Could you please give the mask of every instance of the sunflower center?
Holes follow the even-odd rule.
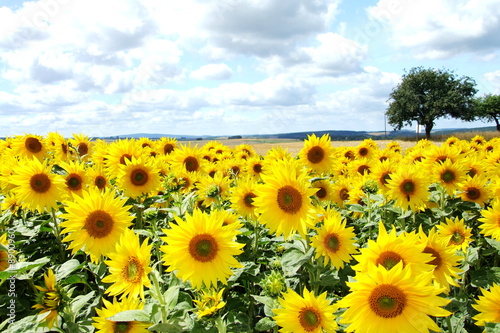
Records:
[[[344,201],[349,199],[349,193],[348,189],[344,188],[342,188],[339,193],[339,195],[340,199]]]
[[[467,173],[468,176],[473,177],[477,174],[477,170],[474,168],[470,168],[470,169]]]
[[[119,163],[123,165],[126,165],[126,160],[131,161],[132,159],[132,155],[128,154],[123,154],[120,158]]]
[[[431,254],[433,258],[432,260],[427,263],[433,265],[437,266],[434,268],[438,270],[442,263],[442,260],[440,254],[434,249],[430,247],[426,247],[423,251],[423,253],[429,253]]]
[[[405,180],[401,185],[400,187],[404,194],[409,196],[410,195],[414,194],[415,189],[415,185],[413,181],[411,180]]]
[[[254,164],[253,167],[253,171],[258,174],[259,173],[263,172],[262,171],[262,165],[258,164]]]
[[[78,144],[77,149],[79,155],[82,156],[87,155],[89,148],[87,143],[82,142]]]
[[[102,210],[95,210],[88,215],[85,221],[84,227],[87,231],[90,236],[96,238],[103,238],[110,234],[113,229],[114,222],[110,214]]]
[[[389,270],[401,261],[403,261],[403,266],[404,264],[403,258],[397,253],[392,251],[385,251],[380,254],[376,261],[376,264],[384,266],[387,270]]]
[[[218,245],[215,239],[212,235],[208,234],[199,234],[194,237],[190,240],[189,247],[189,252],[194,259],[201,262],[211,262],[216,256],[218,252]]]
[[[140,282],[144,271],[143,268],[142,264],[140,262],[137,257],[130,257],[129,256],[127,265],[124,267],[122,272],[124,277],[128,282],[135,283]]]
[[[368,154],[369,150],[366,148],[364,147],[360,149],[359,150],[358,152],[360,156],[366,156]]]
[[[114,328],[113,333],[129,333],[132,328],[132,326],[130,322],[114,322]]]
[[[464,242],[465,238],[463,234],[459,231],[455,231],[452,236],[450,240],[450,242],[454,244],[455,245],[460,245]]]
[[[69,189],[73,191],[77,191],[81,189],[82,187],[82,179],[78,174],[72,173],[66,177],[66,184]]]
[[[198,160],[194,157],[193,156],[189,156],[184,159],[184,161],[185,167],[187,171],[192,172],[197,171],[199,166]]]
[[[165,154],[169,154],[174,150],[174,146],[171,144],[168,143],[163,146],[164,155]]]
[[[31,177],[30,181],[30,185],[33,191],[37,192],[38,193],[44,193],[48,191],[50,189],[51,185],[51,181],[49,177],[45,174],[43,173],[39,173],[41,174],[36,174]]]
[[[366,165],[360,165],[357,170],[357,172],[361,174],[362,175],[371,173],[370,172],[370,167]]]
[[[42,149],[42,145],[40,141],[36,138],[32,137],[30,137],[25,140],[25,148],[32,153],[37,154],[35,153],[39,153]]]
[[[280,188],[277,193],[277,199],[278,205],[282,211],[291,214],[295,214],[299,211],[302,206],[302,197],[300,193],[297,189],[289,185]]]
[[[373,312],[380,317],[387,318],[393,318],[399,316],[403,311],[406,305],[406,297],[404,293],[397,287],[389,284],[383,284],[374,288],[369,297],[369,301],[370,307]]]
[[[386,185],[388,184],[388,180],[390,180],[391,179],[390,174],[390,172],[386,172],[385,174],[384,172],[380,178],[380,180],[381,184]]]
[[[450,170],[445,170],[441,175],[441,180],[446,183],[452,183],[455,179],[456,178],[454,172]]]
[[[247,206],[249,208],[254,208],[255,206],[253,205],[254,199],[257,196],[254,193],[250,192],[245,195],[243,199],[245,206]]]
[[[338,251],[340,247],[340,242],[338,238],[338,235],[334,233],[331,233],[325,237],[324,244],[325,246],[329,251],[334,253]]]
[[[238,175],[240,171],[240,168],[237,166],[233,166],[232,168],[231,166],[231,171],[234,175]]]
[[[311,307],[307,307],[300,310],[299,315],[299,321],[303,329],[308,332],[313,331],[321,324],[321,318],[319,313],[316,309]]]
[[[106,179],[102,176],[97,176],[94,181],[95,186],[99,189],[101,190],[105,188],[106,183]]]
[[[307,157],[308,161],[314,164],[320,163],[324,158],[325,153],[324,152],[323,148],[319,146],[313,146],[307,153]]]
[[[148,174],[145,170],[141,169],[135,169],[131,172],[130,179],[133,185],[137,186],[141,186],[145,185],[148,181]]]
[[[316,193],[316,196],[320,199],[322,199],[326,197],[327,193],[326,189],[323,187],[319,187]]]
[[[480,198],[481,194],[480,190],[474,187],[471,187],[466,190],[466,196],[471,200],[476,200]]]

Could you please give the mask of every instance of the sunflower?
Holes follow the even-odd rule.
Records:
[[[332,184],[329,180],[323,179],[312,182],[312,187],[317,190],[316,191],[315,196],[319,201],[324,202],[331,201],[333,198],[333,193]]]
[[[308,136],[304,143],[303,148],[299,151],[298,156],[301,164],[306,166],[312,170],[321,173],[328,173],[330,170],[333,163],[333,154],[334,150],[331,144],[331,140],[329,134],[325,134],[319,138],[314,134]]]
[[[357,147],[354,148],[356,159],[371,159],[375,154],[375,153],[378,149],[376,145],[373,141],[364,140],[364,141],[360,143]]]
[[[472,304],[472,307],[480,312],[472,318],[476,321],[476,325],[481,326],[485,326],[486,323],[500,323],[500,285],[496,284],[492,284],[489,291],[482,288],[480,288],[482,295],[476,300],[476,304]]]
[[[222,221],[222,225],[226,227],[235,229],[235,230],[239,229],[243,226],[242,225],[239,220],[239,215],[235,214],[233,211],[227,210],[215,209],[211,209],[210,214],[216,219],[218,219]]]
[[[43,142],[43,138],[38,135],[32,135],[28,134],[23,136],[17,136],[13,141],[11,147],[13,151],[17,156],[24,157],[31,159],[35,157],[40,161],[42,161],[47,151],[45,146]]]
[[[69,138],[69,142],[74,149],[75,149],[77,154],[79,158],[83,160],[87,160],[91,154],[92,153],[91,144],[89,137],[85,135],[81,134],[73,134],[73,138]]]
[[[204,167],[208,162],[202,158],[202,152],[199,148],[195,146],[194,148],[186,146],[182,146],[179,148],[174,150],[170,155],[171,157],[170,162],[173,169],[178,171],[195,172],[202,172],[204,169]]]
[[[424,168],[430,170],[438,164],[445,162],[448,158],[453,164],[464,156],[462,155],[459,147],[443,145],[439,146],[432,144],[427,147],[423,152],[424,160],[423,159]]]
[[[262,173],[265,171],[264,166],[263,160],[259,157],[253,157],[246,160],[246,165],[245,163],[244,167],[246,174],[251,175],[256,178],[260,179]]]
[[[64,179],[59,175],[52,174],[49,166],[46,161],[42,164],[38,159],[34,158],[31,160],[26,160],[15,169],[15,174],[11,176],[11,183],[18,186],[14,190],[23,207],[32,210],[36,209],[40,212],[43,212],[45,208],[57,208],[57,202],[60,201],[64,192]]]
[[[230,198],[231,203],[231,207],[239,214],[245,217],[255,217],[255,211],[254,200],[256,197],[255,191],[256,189],[256,183],[253,179],[249,178],[244,178],[238,182],[238,186],[232,187],[232,192]]]
[[[19,158],[13,155],[9,154],[5,154],[4,156],[1,156],[0,173],[0,190],[4,193],[8,193],[12,191],[16,186],[12,182],[11,176],[15,174],[15,170],[20,166],[20,162]],[[24,159],[20,160],[24,162]]]
[[[387,180],[388,194],[390,198],[394,199],[396,205],[404,210],[410,210],[415,211],[424,209],[429,194],[428,189],[429,184],[425,174],[415,167],[416,166],[400,166],[395,172],[391,173],[391,177]]]
[[[460,219],[457,216],[454,220],[446,217],[445,222],[440,223],[437,227],[439,232],[439,236],[446,239],[447,244],[457,250],[461,250],[464,252],[466,252],[469,245],[472,240],[472,229],[467,227],[465,224],[464,219]]]
[[[108,256],[111,259],[104,262],[109,268],[110,275],[102,279],[103,283],[113,283],[105,292],[112,296],[122,295],[120,299],[130,296],[144,298],[144,287],[151,287],[151,283],[148,276],[152,269],[149,265],[152,245],[147,245],[148,239],[146,238],[141,245],[138,237],[131,229],[125,229],[125,231],[121,236],[120,241],[116,246],[115,252],[109,253]]]
[[[434,280],[440,288],[443,288],[443,292],[448,293],[450,289],[450,286],[458,286],[458,282],[456,280],[459,276],[458,274],[463,271],[457,267],[463,258],[462,256],[457,254],[454,248],[448,246],[448,242],[444,239],[440,238],[434,227],[429,231],[428,236],[423,230],[421,225],[419,231],[420,243],[424,244],[425,248],[422,252],[431,254],[432,258],[428,263],[434,266],[433,272],[434,276]]]
[[[281,326],[280,332],[314,333],[329,332],[335,332],[338,327],[333,313],[337,311],[337,306],[331,303],[327,298],[326,291],[316,298],[313,292],[309,292],[305,287],[303,290],[303,296],[301,296],[290,288],[278,300],[282,308],[271,310],[276,314],[273,318],[279,326]]]
[[[348,166],[350,174],[354,177],[361,175],[361,176],[370,174],[371,173],[371,169],[374,162],[374,161],[370,160],[366,158],[358,158],[353,161],[350,162]]]
[[[52,155],[55,161],[67,161],[69,154],[69,149],[67,140],[60,134],[56,132],[50,132],[45,139],[46,144],[48,152]]]
[[[135,157],[131,157],[131,160],[127,159],[124,166],[120,164],[117,179],[117,184],[119,188],[123,190],[125,195],[130,197],[135,198],[155,192],[160,185],[160,179],[159,170],[155,168],[151,162],[146,162],[141,158],[136,159]]]
[[[166,236],[161,239],[167,243],[160,248],[164,255],[162,259],[169,272],[176,271],[176,276],[185,281],[189,279],[193,287],[199,289],[204,285],[208,287],[212,285],[216,286],[218,280],[227,283],[227,278],[233,274],[231,268],[243,267],[234,256],[240,254],[244,245],[238,243],[234,240],[239,231],[223,226],[223,221],[215,216],[209,215],[195,208],[192,215],[187,214],[184,220],[175,216],[176,224],[171,224],[171,229],[163,229]]]
[[[112,303],[104,299],[102,299],[104,306],[100,309],[96,309],[97,317],[91,317],[94,321],[93,326],[97,329],[96,333],[115,333],[119,332],[130,333],[146,333],[150,332],[147,328],[152,324],[136,321],[114,321],[107,319],[121,312],[131,310],[142,310],[144,305],[136,298],[125,298],[118,302],[114,297]]]
[[[160,140],[156,141],[156,150],[161,154],[168,155],[172,153],[177,147],[177,139],[173,138],[169,138],[163,137]]]
[[[467,168],[464,164],[459,161],[453,163],[449,158],[444,161],[433,165],[432,171],[432,180],[438,183],[443,186],[446,191],[448,195],[452,196],[457,187],[457,184],[462,182],[466,177]]]
[[[481,175],[477,175],[473,177],[467,177],[463,182],[458,185],[458,193],[463,201],[470,201],[475,202],[481,206],[485,205],[489,201],[491,197],[491,192],[487,186],[488,182],[488,178]]]
[[[343,314],[340,323],[349,325],[345,332],[382,332],[389,333],[393,332],[418,333],[441,330],[430,317],[441,317],[450,316],[450,312],[442,308],[451,301],[439,296],[442,290],[432,285],[432,272],[428,271],[415,276],[409,267],[404,267],[401,262],[389,270],[382,266],[369,265],[366,273],[356,274],[354,282],[347,282],[351,292],[337,303],[340,308],[348,308]]]
[[[72,249],[73,254],[81,249],[90,255],[92,262],[97,263],[102,255],[106,255],[112,252],[119,241],[122,234],[127,227],[131,225],[133,217],[128,211],[131,206],[123,206],[128,198],[114,198],[114,191],[101,192],[95,188],[82,192],[82,196],[74,196],[74,201],[67,202],[66,213],[60,216],[66,220],[60,224],[63,229],[60,234],[69,233],[62,241],[71,243],[67,249]]]
[[[332,201],[337,204],[339,208],[343,208],[346,201],[350,200],[350,193],[353,189],[352,184],[352,178],[341,176],[343,177],[338,177],[336,181],[332,185]]]
[[[307,233],[307,227],[310,223],[310,212],[313,207],[310,198],[317,190],[310,187],[305,174],[298,171],[298,163],[294,160],[274,162],[269,173],[261,176],[265,183],[257,186],[254,200],[255,212],[260,215],[259,218],[260,222],[266,224],[268,228],[278,236],[283,234],[285,238],[289,238],[297,231],[304,237]]]
[[[500,242],[500,228],[499,224],[500,218],[500,200],[496,199],[493,202],[491,207],[480,212],[483,217],[477,220],[482,223],[479,226],[480,232],[486,236],[490,236],[496,240]]]
[[[323,220],[323,224],[316,229],[318,234],[311,239],[311,246],[315,248],[316,253],[315,258],[317,259],[323,256],[324,260],[323,260],[325,267],[330,263],[334,267],[338,269],[343,267],[345,263],[351,261],[351,256],[357,252],[354,240],[355,236],[353,227],[346,227],[346,221],[342,219],[340,213],[336,212],[331,212],[330,215]]]
[[[197,295],[197,299],[192,300],[194,301],[196,307],[198,318],[201,318],[205,316],[209,316],[215,313],[226,305],[226,301],[222,301],[222,297],[225,289],[223,287],[219,292],[215,289],[211,288],[209,289],[202,289]]]
[[[216,172],[213,178],[209,176],[204,176],[200,177],[199,181],[196,185],[197,188],[198,198],[202,200],[202,205],[206,207],[213,206],[220,203],[227,198],[229,194],[229,190],[230,182],[229,177],[225,177],[221,172]]]
[[[81,195],[82,191],[87,185],[87,177],[85,169],[83,164],[79,162],[62,162],[58,165],[63,168],[66,173],[64,177],[65,179],[66,190],[68,194],[75,193],[73,194]]]
[[[410,267],[415,275],[432,270],[432,266],[428,264],[432,259],[431,255],[423,252],[425,244],[417,244],[419,239],[418,235],[414,233],[404,233],[397,235],[394,227],[389,234],[382,222],[379,223],[378,237],[376,241],[368,240],[366,248],[360,249],[360,254],[353,257],[359,262],[351,268],[361,273],[366,273],[370,265],[382,266],[389,270],[401,262],[404,267]]]
[[[103,156],[105,160],[106,172],[110,175],[117,175],[120,170],[120,165],[125,166],[127,161],[131,161],[133,156],[137,159],[141,157],[141,149],[136,141],[132,140],[124,139],[120,139],[109,144],[107,150],[107,154]]]
[[[56,283],[56,277],[51,268],[49,268],[48,272],[44,274],[45,287],[35,286],[40,292],[37,297],[37,304],[31,307],[40,311],[40,315],[44,314],[48,312],[48,315],[44,316],[43,320],[50,330],[56,323],[57,326],[58,316],[58,311],[62,308],[63,304],[62,299],[63,299],[60,288]]]
[[[377,184],[382,193],[387,193],[389,189],[387,186],[388,184],[388,180],[391,179],[391,174],[397,170],[397,165],[390,160],[385,160],[374,163],[372,171],[369,175],[370,178],[376,181]]]
[[[5,233],[0,236],[0,244],[6,249],[0,249],[0,272],[4,271],[9,268],[9,257],[7,249],[9,243],[7,239],[7,233]]]
[[[100,191],[104,191],[105,189],[109,189],[111,186],[108,175],[105,173],[102,165],[93,165],[86,170],[89,187],[99,189]]]

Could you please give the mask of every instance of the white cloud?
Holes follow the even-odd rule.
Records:
[[[226,80],[232,78],[233,71],[228,65],[221,63],[217,64],[211,64],[205,65],[195,70],[190,73],[190,77],[199,80]]]

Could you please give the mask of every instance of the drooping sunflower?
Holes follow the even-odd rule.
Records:
[[[360,254],[353,257],[359,262],[351,268],[361,273],[367,273],[370,265],[382,266],[389,270],[401,262],[404,267],[409,267],[415,276],[423,272],[431,271],[432,267],[429,263],[432,259],[431,255],[423,252],[425,244],[417,244],[419,238],[416,233],[404,233],[397,235],[394,227],[389,234],[382,222],[380,222],[378,236],[376,241],[372,240],[368,240],[366,248],[360,249]]]
[[[24,157],[31,159],[35,157],[40,161],[42,161],[47,151],[43,141],[42,137],[38,135],[32,135],[28,134],[23,136],[16,136],[12,142],[11,147],[13,151],[17,156]]]
[[[125,298],[119,301],[113,298],[113,302],[110,302],[104,298],[102,299],[104,307],[100,309],[96,309],[97,317],[91,317],[95,321],[91,324],[97,329],[96,333],[115,333],[119,332],[130,333],[146,333],[150,332],[147,328],[152,325],[149,323],[134,321],[114,321],[107,319],[122,311],[132,310],[142,310],[145,305],[136,298]]]
[[[459,161],[453,163],[450,159],[446,159],[445,161],[433,164],[433,168],[430,170],[432,175],[432,180],[437,183],[444,187],[448,195],[452,196],[456,189],[458,184],[462,182],[466,177],[467,168],[464,164]]]
[[[230,182],[229,177],[224,176],[221,172],[216,172],[213,178],[209,176],[204,176],[200,177],[199,181],[196,185],[198,197],[202,202],[203,206],[207,207],[212,206],[226,199],[229,195],[229,190]]]
[[[276,314],[273,318],[279,326],[281,326],[280,332],[314,333],[329,332],[335,332],[338,328],[334,314],[337,310],[337,306],[327,299],[327,293],[325,292],[315,298],[314,292],[310,292],[304,287],[302,297],[290,288],[278,300],[282,308],[271,310]]]
[[[30,160],[26,160],[15,169],[15,173],[11,177],[11,183],[18,186],[13,189],[24,208],[31,210],[37,210],[42,213],[46,208],[57,208],[57,202],[61,200],[64,192],[64,180],[60,175],[52,174],[49,166],[46,161],[42,163],[38,159],[34,158]]]
[[[445,221],[437,225],[439,236],[446,239],[448,245],[458,250],[462,250],[465,254],[469,245],[472,240],[472,228],[469,228],[466,226],[463,218],[455,217],[455,219],[446,218]]]
[[[305,174],[299,171],[298,165],[295,160],[287,161],[283,160],[274,162],[268,174],[263,174],[262,178],[265,182],[256,187],[256,198],[254,198],[255,211],[259,215],[259,221],[264,224],[273,232],[278,236],[283,234],[285,238],[289,238],[296,232],[305,237],[307,233],[307,228],[311,223],[311,213],[312,207],[311,197],[317,190],[310,187]]]
[[[187,214],[184,220],[175,216],[176,224],[171,224],[172,229],[163,229],[166,236],[161,239],[167,243],[160,248],[164,254],[162,258],[169,272],[175,271],[176,276],[185,281],[189,280],[194,288],[216,286],[218,281],[226,284],[227,278],[233,274],[231,268],[243,267],[234,256],[240,254],[244,245],[235,241],[236,236],[240,231],[223,226],[222,220],[214,215],[209,215],[195,208],[192,215]]]
[[[391,173],[390,179],[387,180],[388,194],[390,198],[394,199],[396,205],[404,210],[409,210],[416,211],[424,209],[429,194],[428,189],[429,182],[424,173],[422,172],[416,167],[408,165],[409,166],[400,166],[395,172]]]
[[[483,296],[479,296],[475,303],[471,306],[480,312],[472,318],[476,321],[476,325],[480,326],[484,326],[488,323],[500,323],[500,285],[496,284],[492,284],[489,291],[480,287]]]
[[[201,318],[205,316],[209,316],[215,313],[226,305],[226,302],[222,300],[224,291],[226,289],[222,288],[219,292],[215,289],[211,288],[209,289],[202,289],[198,294],[196,299],[192,300],[195,304],[197,311],[198,318]]]
[[[60,167],[62,167],[66,173],[64,177],[65,181],[67,195],[71,195],[73,193],[81,196],[82,191],[84,190],[88,183],[87,178],[87,174],[83,164],[79,162],[74,162],[72,161],[68,163],[64,162],[59,163]]]
[[[329,134],[325,134],[319,138],[314,134],[308,135],[308,138],[304,142],[303,148],[299,151],[298,156],[301,164],[306,166],[312,170],[321,173],[325,173],[329,172],[332,166],[333,162],[333,156],[334,150],[331,144],[331,140]]]
[[[340,323],[349,324],[345,332],[374,332],[395,333],[399,332],[412,333],[420,333],[441,330],[430,317],[444,317],[452,314],[448,311],[442,308],[448,304],[450,300],[440,297],[441,290],[432,284],[432,272],[428,271],[414,276],[410,267],[404,267],[401,262],[389,270],[382,266],[369,265],[366,273],[356,274],[354,282],[347,282],[351,292],[337,303],[340,308],[348,308],[343,314]]]
[[[457,267],[463,258],[460,254],[459,256],[453,247],[448,247],[448,242],[444,239],[440,238],[434,227],[426,234],[423,230],[421,225],[419,231],[420,242],[425,246],[423,252],[431,254],[432,258],[428,263],[434,266],[433,272],[434,280],[441,289],[447,294],[450,290],[450,286],[458,286],[457,280],[462,270]]]
[[[346,220],[342,220],[340,213],[331,211],[329,215],[323,220],[323,224],[316,228],[317,232],[317,235],[312,237],[311,244],[315,249],[315,259],[322,257],[325,267],[329,264],[337,269],[343,268],[344,264],[345,263],[350,261],[353,254],[357,253],[357,249],[355,245],[355,235],[353,227],[346,227]]]
[[[481,211],[482,218],[479,218],[478,221],[482,223],[479,226],[480,232],[486,236],[491,236],[494,240],[500,241],[500,228],[499,224],[500,218],[500,200],[496,199],[498,200],[494,200],[490,208]]]
[[[160,187],[160,178],[159,171],[150,161],[146,162],[141,158],[136,159],[135,157],[131,157],[131,160],[127,159],[124,166],[120,164],[117,179],[117,184],[119,188],[123,190],[125,195],[134,198],[153,193]]]
[[[255,217],[255,211],[254,200],[256,196],[255,191],[257,183],[251,178],[246,178],[239,181],[238,186],[232,187],[232,193],[230,197],[231,205],[233,209],[241,215],[245,217]]]
[[[482,175],[477,175],[473,177],[467,177],[463,182],[458,185],[458,193],[462,200],[475,202],[481,206],[484,206],[491,198],[491,192],[488,186],[488,178]]]
[[[81,249],[90,255],[92,262],[97,263],[102,255],[106,255],[114,251],[115,247],[124,231],[131,223],[133,217],[128,211],[132,206],[123,206],[128,198],[115,198],[113,191],[100,192],[97,188],[82,192],[82,196],[74,196],[74,201],[68,201],[66,211],[68,212],[60,216],[65,219],[60,225],[63,229],[60,234],[68,234],[62,241],[71,243],[67,249],[72,249],[73,254]]]
[[[43,320],[45,325],[46,325],[51,329],[58,321],[58,316],[59,310],[61,310],[63,306],[62,296],[61,291],[59,287],[56,282],[56,277],[51,268],[44,275],[45,287],[35,286],[40,292],[37,296],[37,304],[31,307],[40,311],[41,309],[40,314],[49,313]]]
[[[109,260],[104,262],[109,268],[110,275],[102,279],[103,283],[113,283],[105,292],[112,296],[123,295],[119,298],[129,297],[139,297],[144,300],[144,287],[151,288],[151,283],[147,275],[151,272],[150,259],[152,245],[147,245],[148,237],[141,244],[138,236],[130,229],[125,229],[125,232],[121,235],[120,242],[117,244],[114,252],[108,254]]]

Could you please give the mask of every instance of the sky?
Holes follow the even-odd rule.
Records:
[[[389,95],[400,81],[403,74],[414,67],[452,70],[458,77],[468,76],[476,80],[477,96],[500,93],[500,0],[355,0],[184,0],[180,1],[140,0],[54,0],[26,1],[0,0],[0,137],[55,132],[68,136],[77,133],[93,136],[109,136],[139,133],[187,135],[241,135],[330,130],[382,131],[393,129],[384,121]],[[434,128],[478,127],[495,125],[479,121],[468,123],[453,119],[439,119]]]

